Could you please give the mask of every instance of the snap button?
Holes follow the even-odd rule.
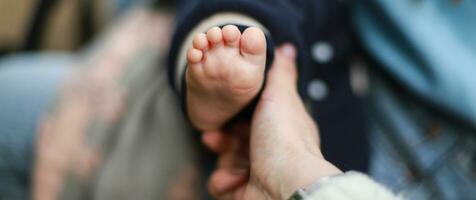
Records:
[[[312,48],[312,56],[314,60],[318,63],[323,64],[328,63],[333,58],[334,54],[334,50],[331,45],[327,42],[323,41],[319,41],[314,44]]]
[[[320,101],[326,98],[327,97],[329,92],[327,84],[322,80],[320,79],[315,79],[311,81],[310,81],[307,88],[307,91],[310,98],[315,101]]]
[[[367,67],[365,63],[363,61],[359,60],[355,60],[351,63],[350,72],[350,82],[352,90],[356,96],[366,96],[368,92],[369,84],[368,76],[367,71]]]

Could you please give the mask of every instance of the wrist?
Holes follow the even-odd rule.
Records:
[[[295,160],[293,165],[285,172],[289,176],[283,176],[283,179],[280,180],[278,195],[281,199],[286,199],[290,197],[295,191],[301,188],[306,188],[317,180],[342,173],[339,169],[329,162],[323,158],[318,156],[312,155],[307,155]]]

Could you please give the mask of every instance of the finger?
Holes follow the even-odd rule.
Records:
[[[297,80],[296,57],[296,51],[294,47],[290,44],[284,44],[276,50],[275,54],[275,58],[272,66],[269,71],[267,83],[267,88],[274,88],[269,90],[273,90],[280,91],[276,88],[285,88],[295,90],[297,87]]]
[[[232,170],[239,170],[248,169],[249,167],[249,160],[248,155],[246,155],[240,151],[231,151],[224,153],[219,156],[217,166],[221,168],[224,168]]]
[[[211,176],[209,181],[208,188],[209,191],[212,196],[219,199],[223,198],[225,196],[232,196],[234,191],[235,190],[239,187],[244,185],[246,182],[248,178],[248,174],[245,170],[241,173],[233,172],[229,170],[219,168],[221,169],[216,170]]]
[[[202,142],[212,151],[219,154],[228,151],[231,146],[231,136],[220,131],[209,131],[204,133],[202,136]]]
[[[226,130],[222,131],[208,131],[203,133],[202,138],[202,142],[212,151],[219,154],[229,151],[247,152],[249,139],[250,123],[248,122],[241,122],[243,123],[238,123],[234,125]]]
[[[231,140],[229,150],[238,154],[244,159],[248,159],[249,155],[249,149],[250,127],[250,121],[241,121],[228,128],[227,133],[231,134]]]

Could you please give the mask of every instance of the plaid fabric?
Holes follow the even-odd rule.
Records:
[[[406,196],[410,199],[422,200],[427,199],[476,199],[476,132],[462,126],[451,120],[438,115],[421,105],[404,93],[399,91],[392,87],[377,74],[372,74],[372,78],[369,102],[369,113],[371,124],[372,156],[370,173],[374,178]]]
[[[78,58],[74,71],[66,82],[57,99],[44,119],[39,132],[34,175],[34,197],[40,199],[52,199],[56,197],[65,199],[195,199],[202,196],[198,190],[203,189],[198,185],[200,177],[196,156],[196,150],[189,137],[191,131],[180,111],[177,100],[169,87],[162,58],[169,38],[170,21],[169,17],[144,10],[135,10],[123,18],[108,32]]]

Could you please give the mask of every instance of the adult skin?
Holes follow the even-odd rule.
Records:
[[[286,44],[276,49],[275,60],[268,74],[266,85],[252,118],[251,122],[238,124],[226,130],[205,132],[202,137],[204,144],[219,155],[217,167],[211,177],[209,183],[210,194],[218,199],[288,199],[294,191],[307,186],[320,178],[342,173],[339,169],[324,159],[319,146],[319,136],[317,126],[305,109],[304,105],[297,92],[296,51],[292,45]]]

